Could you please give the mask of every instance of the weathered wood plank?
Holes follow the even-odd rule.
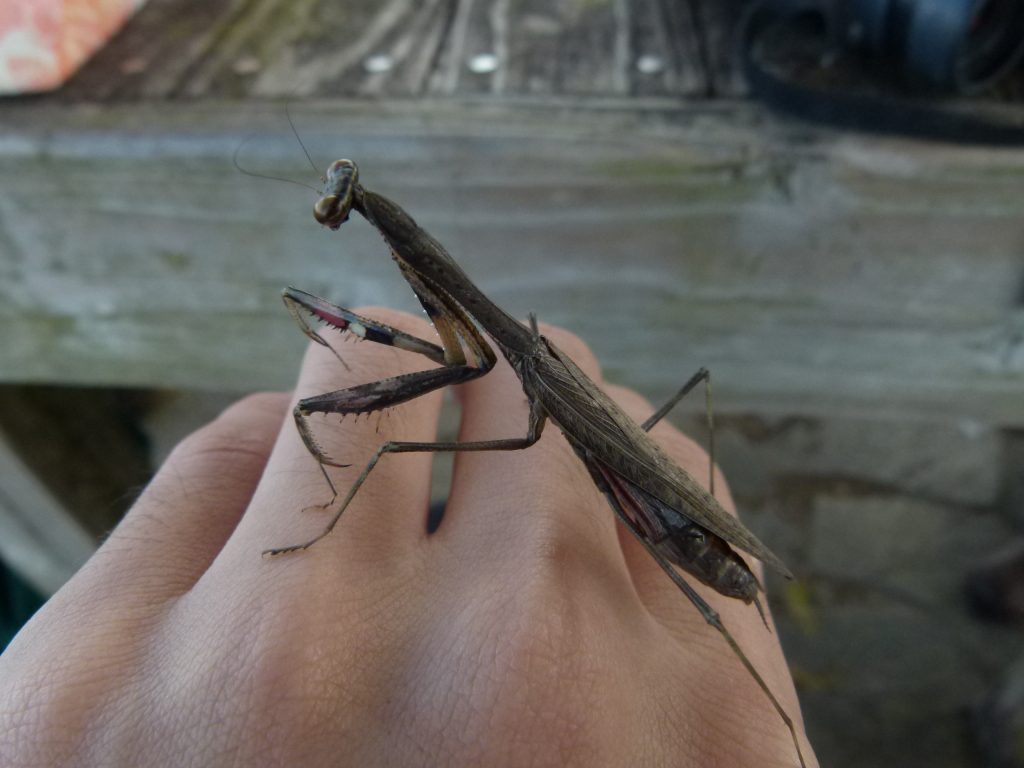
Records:
[[[721,98],[744,96],[748,91],[737,58],[738,49],[737,28],[743,12],[751,4],[743,0],[695,0],[695,25],[698,39],[703,47],[702,53],[706,62],[707,77],[706,82],[706,95]]]
[[[525,0],[392,0],[376,3],[338,0],[151,0],[106,47],[63,89],[47,98],[64,102],[178,98],[414,96],[430,95],[609,98],[627,94],[691,98],[733,98],[747,94],[738,59],[738,25],[749,3],[742,0],[563,0],[557,3]],[[854,87],[867,74],[859,66],[822,69],[841,91]],[[982,96],[967,108],[1018,98],[1024,73],[1002,85],[1001,93]]]
[[[319,164],[341,153],[360,161],[367,184],[397,198],[446,244],[485,290],[519,316],[536,309],[541,318],[573,328],[594,345],[612,377],[660,398],[701,363],[716,371],[721,397],[739,409],[774,412],[868,412],[973,419],[1008,425],[1024,425],[1024,313],[1020,306],[1024,222],[1024,156],[897,142],[866,142],[825,132],[802,144],[779,142],[786,125],[765,121],[753,109],[594,111],[553,121],[546,110],[345,104],[297,109],[296,120]],[[313,192],[242,176],[230,164],[231,153],[251,130],[258,138],[243,148],[242,161],[254,170],[310,181],[312,175],[277,106],[208,105],[92,110],[9,109],[1,116],[0,173],[19,181],[0,202],[0,241],[4,248],[0,374],[4,380],[238,389],[288,385],[303,342],[279,307],[279,287],[293,283],[351,305],[379,303],[416,308],[371,229],[356,222],[339,235],[316,228],[309,215]]]
[[[237,18],[245,12],[251,0],[212,0],[208,2],[183,4],[182,0],[150,0],[139,13],[60,90],[56,97],[72,101],[169,97],[176,93],[192,69],[205,57],[215,52],[218,41]]]
[[[398,97],[420,95],[426,91],[428,81],[435,72],[442,47],[450,32],[452,5],[448,0],[431,0],[414,4],[414,12],[392,28],[387,38],[377,45],[373,54],[364,60],[360,71],[351,70],[346,80],[341,83],[340,90],[370,96],[386,94]]]
[[[517,0],[515,13],[508,12],[499,17],[505,38],[500,44],[507,52],[505,72],[501,77],[501,89],[505,92],[532,95],[550,95],[558,92],[559,81],[562,70],[559,54],[559,50],[565,35],[569,34],[567,27],[569,20],[559,13],[559,6],[542,0]]]
[[[474,0],[456,0],[452,6],[445,38],[438,52],[436,66],[428,81],[429,93],[436,96],[450,96],[457,93],[472,94],[503,93],[508,86],[511,52],[509,46],[510,0],[493,0],[487,3]],[[490,66],[477,66],[476,62],[486,61],[489,57]]]
[[[571,0],[555,4],[533,0],[388,0],[380,3],[328,0],[151,0],[129,23],[55,98],[68,101],[182,97],[285,97],[460,95],[584,95],[604,97],[632,93],[651,95],[702,95],[707,91],[694,21],[688,5],[657,0]]]
[[[632,2],[630,13],[633,81],[632,92],[639,95],[674,95],[690,97],[700,97],[706,94],[708,74],[701,57],[701,42],[698,37],[697,23],[689,3],[655,0]]]
[[[444,23],[443,2],[418,3],[411,0],[392,0],[377,4],[353,3],[337,4],[311,0],[307,17],[296,23],[293,33],[258,59],[260,70],[253,78],[253,95],[288,97],[354,95],[379,92],[389,85],[393,87],[395,95],[404,96],[421,88],[429,74],[422,69],[433,64],[433,50],[439,43],[438,35],[425,32],[430,26]],[[376,57],[386,57],[393,66],[385,73],[379,72],[370,61]],[[258,46],[263,30],[254,30],[252,44]],[[418,39],[412,35],[421,29],[423,33]]]
[[[891,418],[831,416],[827,418],[788,417],[768,418],[727,412],[716,416],[716,452],[723,467],[736,469],[729,474],[731,491],[744,510],[763,505],[768,498],[777,497],[777,507],[796,511],[803,503],[791,498],[795,487],[808,499],[820,494],[862,498],[887,495],[918,498],[945,505],[974,509],[991,508],[999,502],[1009,465],[1002,456],[1007,449],[1002,435],[995,430],[945,419],[930,421]],[[701,415],[694,414],[686,425],[688,433],[697,437],[707,431]]]

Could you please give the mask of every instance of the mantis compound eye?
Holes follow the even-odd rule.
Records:
[[[348,180],[350,186],[358,181],[358,169],[356,165],[353,161],[346,159],[340,159],[333,162],[329,167],[327,171],[327,181],[330,186],[333,179],[343,178]]]
[[[332,194],[321,197],[314,206],[314,218],[321,224],[337,230],[348,218],[351,205],[351,194],[347,200]]]

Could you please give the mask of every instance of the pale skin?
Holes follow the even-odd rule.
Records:
[[[555,427],[526,451],[460,454],[444,522],[435,535],[425,534],[430,457],[421,453],[389,456],[375,469],[332,534],[307,551],[266,558],[262,550],[300,540],[320,530],[324,513],[301,508],[326,500],[330,492],[289,418],[293,398],[382,378],[418,365],[415,357],[382,344],[341,345],[350,372],[320,346],[307,353],[295,394],[260,394],[244,399],[179,445],[124,520],[85,567],[34,617],[0,658],[0,764],[11,767],[59,765],[348,766],[796,766],[793,744],[778,715],[727,646],[616,519]],[[340,490],[384,439],[432,440],[442,398],[435,392],[377,418],[318,423],[333,456],[354,466],[331,471]],[[461,441],[522,436],[528,411],[519,381],[502,360],[493,372],[456,390],[463,409]],[[797,724],[808,765],[818,765],[803,734],[795,692],[775,634],[767,631],[753,608],[700,587]],[[707,477],[707,456],[664,420],[651,432],[677,462],[703,482]],[[581,341],[556,328],[541,329],[600,383],[598,364]],[[423,320],[380,308],[356,311],[428,339],[431,332]],[[634,392],[606,387],[633,418],[642,421],[654,410]],[[729,511],[735,509],[720,476],[715,489]]]

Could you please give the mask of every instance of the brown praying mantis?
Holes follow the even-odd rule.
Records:
[[[379,231],[390,248],[392,257],[433,323],[441,345],[418,338],[289,286],[282,294],[286,304],[311,340],[331,348],[304,316],[361,338],[423,355],[441,367],[398,376],[302,399],[294,409],[294,418],[305,445],[321,466],[345,467],[327,455],[315,439],[308,418],[312,414],[363,414],[395,406],[437,389],[484,376],[498,359],[480,329],[489,335],[519,377],[530,407],[525,437],[466,442],[384,442],[358,476],[324,530],[301,544],[267,550],[271,556],[308,548],[330,533],[378,461],[387,453],[520,450],[536,443],[548,418],[558,426],[619,519],[703,616],[724,638],[789,729],[802,768],[806,766],[793,721],[712,608],[674,568],[674,564],[722,594],[754,604],[765,619],[758,597],[760,583],[733,546],[751,555],[789,578],[788,568],[740,522],[722,508],[713,495],[670,459],[647,432],[702,380],[709,387],[708,370],[700,369],[669,401],[642,424],[637,424],[563,352],[539,332],[534,315],[526,328],[482,293],[438,241],[426,232],[396,203],[361,186],[356,165],[350,160],[336,160],[326,172],[325,191],[313,210],[318,222],[336,231],[354,209]]]

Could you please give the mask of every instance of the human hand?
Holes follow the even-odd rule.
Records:
[[[29,622],[0,659],[0,764],[8,767],[69,765],[636,766],[797,766],[787,728],[730,650],[616,519],[558,430],[551,426],[529,450],[459,454],[442,527],[430,537],[425,530],[431,455],[389,455],[377,465],[331,535],[306,551],[267,558],[261,550],[302,541],[320,531],[331,513],[301,510],[330,496],[323,477],[295,432],[284,393],[247,397],[179,445],[126,517],[91,560]],[[433,441],[442,396],[434,392],[382,416],[347,421],[316,424],[333,457],[353,464],[331,475],[342,494],[385,439]],[[522,388],[504,362],[488,375],[457,390],[463,411],[460,441],[525,435],[527,409]],[[800,718],[795,692],[775,635],[767,632],[755,610],[698,585],[792,718]],[[407,371],[411,357],[391,347],[362,343],[346,356],[348,372],[323,348],[310,347],[296,391],[306,396]],[[664,421],[652,432],[673,458],[699,480],[707,477],[707,455]],[[579,340],[549,327],[545,332],[598,382],[597,362]],[[364,313],[422,336],[431,334],[423,320],[372,308]],[[639,396],[622,388],[607,389],[638,422],[653,410]],[[733,508],[725,484],[715,482],[726,508]]]

